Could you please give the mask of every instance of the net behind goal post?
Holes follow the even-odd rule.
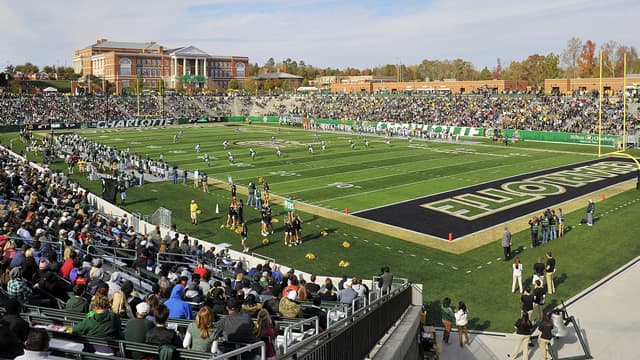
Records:
[[[153,214],[144,215],[144,221],[154,225],[158,224],[162,227],[168,229],[171,227],[172,221],[172,211],[163,207],[159,207]]]

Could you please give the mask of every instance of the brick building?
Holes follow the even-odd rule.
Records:
[[[494,93],[501,93],[505,91],[527,91],[528,82],[521,80],[490,80],[468,81],[458,81],[454,79],[447,79],[449,80],[422,82],[382,82],[338,83],[330,84],[331,93],[366,93],[370,94],[381,93],[395,93],[406,92],[429,93],[444,93],[467,94],[479,91]]]
[[[241,87],[247,76],[249,61],[248,57],[240,56],[221,56],[211,55],[193,46],[188,46],[169,49],[154,42],[141,43],[137,42],[118,42],[100,39],[96,43],[81,49],[76,50],[72,61],[75,72],[84,75],[93,75],[114,84],[117,93],[121,93],[123,89],[135,87],[136,77],[140,76],[142,88],[156,88],[162,78],[165,88],[175,88],[180,83],[190,83],[199,88],[212,89],[217,87],[226,88],[233,78]]]
[[[575,92],[580,93],[584,93],[594,91],[598,91],[600,86],[600,78],[577,78],[575,79],[546,79],[544,85],[544,91],[548,94],[556,92],[562,94],[570,94]],[[624,78],[619,77],[617,78],[603,78],[602,81],[603,94],[616,94],[623,90]],[[627,86],[632,86],[635,84],[640,83],[640,75],[630,75],[626,80]]]

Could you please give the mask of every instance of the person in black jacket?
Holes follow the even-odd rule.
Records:
[[[540,280],[536,280],[534,289],[533,294],[533,300],[534,316],[537,322],[542,320],[542,307],[544,304],[546,293],[546,291]]]
[[[26,340],[29,333],[30,327],[29,323],[20,317],[20,312],[21,306],[19,301],[13,298],[9,298],[5,303],[5,310],[6,312],[4,316],[0,318],[0,324],[6,325],[16,336],[19,340],[23,342]]]
[[[181,341],[176,331],[167,328],[166,323],[169,316],[169,310],[167,306],[163,304],[160,304],[155,311],[154,315],[156,322],[156,327],[148,330],[145,339],[145,344],[160,345],[171,345],[177,348],[182,346]]]
[[[528,344],[531,334],[533,330],[533,326],[527,314],[528,313],[523,313],[522,317],[516,321],[514,325],[516,332],[516,343],[514,349],[512,353],[507,355],[510,358],[515,358],[522,347],[523,359],[528,359]]]
[[[304,307],[302,310],[304,318],[310,318],[314,316],[317,316],[319,320],[319,325],[322,331],[326,330],[327,324],[327,313],[320,307],[321,303],[321,296],[317,295],[313,297],[312,306],[308,307]]]

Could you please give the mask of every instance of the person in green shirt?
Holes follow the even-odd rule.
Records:
[[[66,311],[85,314],[89,311],[89,304],[88,300],[84,297],[86,289],[85,284],[76,284],[73,289],[74,296],[67,301],[65,308]]]
[[[154,323],[146,318],[150,311],[150,305],[144,301],[136,305],[136,317],[127,321],[124,336],[125,340],[134,342],[143,343],[145,342],[147,331],[155,327]],[[146,355],[140,352],[132,351],[131,358],[138,359]]]
[[[104,339],[120,339],[121,322],[119,316],[110,311],[110,305],[108,297],[103,295],[98,294],[93,298],[92,305],[94,311],[90,312],[84,320],[72,328],[72,333],[76,334],[96,337]],[[98,345],[94,345],[95,352],[102,354],[112,354],[115,352],[110,347]]]
[[[451,298],[445,297],[441,305],[441,312],[442,322],[444,327],[443,342],[449,343],[449,338],[451,331],[452,324],[455,322],[455,317],[453,309],[451,307]]]

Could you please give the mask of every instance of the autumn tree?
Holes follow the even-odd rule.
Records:
[[[583,46],[581,39],[577,37],[573,37],[568,40],[567,45],[561,56],[562,62],[566,67],[566,77],[572,78],[576,78],[578,74],[578,60],[580,57],[580,53]]]
[[[578,76],[585,78],[592,77],[596,75],[596,57],[595,53],[596,45],[594,41],[588,40],[583,44],[581,51],[577,64],[578,66]]]

